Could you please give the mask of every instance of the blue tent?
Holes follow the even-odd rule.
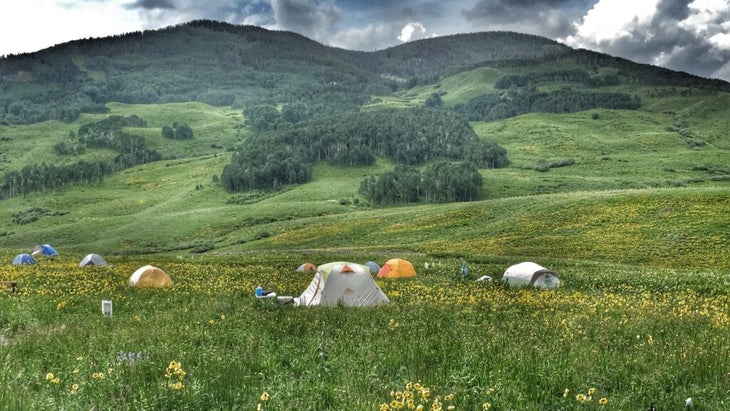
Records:
[[[34,264],[37,262],[35,260],[31,255],[27,254],[19,254],[13,259],[12,263],[13,265]]]
[[[369,261],[364,264],[364,265],[370,268],[371,273],[373,274],[377,274],[379,271],[381,267],[380,265],[373,261]]]
[[[50,257],[52,256],[56,256],[59,254],[58,253],[54,248],[47,244],[43,244],[35,247],[32,253],[33,256],[41,255]]]

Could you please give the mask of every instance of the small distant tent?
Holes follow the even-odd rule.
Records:
[[[300,296],[294,299],[294,304],[309,306],[314,305],[333,306],[341,303],[346,306],[359,307],[375,306],[389,303],[389,300],[373,279],[368,268],[363,265],[347,262],[333,262],[319,266],[310,284]]]
[[[36,264],[35,260],[31,255],[27,254],[19,254],[13,259],[12,264],[13,265],[19,265]]]
[[[92,266],[105,266],[108,264],[103,257],[94,253],[92,253],[85,256],[79,263],[79,267]]]
[[[51,246],[47,244],[41,244],[43,245],[38,245],[34,248],[32,252],[32,256],[43,256],[50,257],[57,256],[58,252]]]
[[[373,261],[369,261],[364,264],[364,265],[368,267],[369,267],[371,274],[377,274],[381,268],[381,266],[375,262]]]
[[[151,265],[146,265],[138,269],[130,276],[129,283],[131,286],[138,287],[164,287],[172,285],[172,281],[168,274],[162,270]]]
[[[523,286],[531,286],[544,289],[554,289],[560,285],[560,281],[557,272],[548,269],[533,262],[524,262],[510,266],[505,272],[502,279],[507,282],[510,286],[518,287]]]
[[[414,266],[408,261],[403,259],[395,258],[387,261],[380,269],[377,274],[377,278],[403,278],[416,276],[416,272]]]
[[[317,266],[314,264],[307,262],[305,262],[298,267],[296,271],[300,272],[309,273],[313,273],[317,271]]]

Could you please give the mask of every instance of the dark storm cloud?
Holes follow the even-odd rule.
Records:
[[[463,11],[467,20],[479,20],[497,22],[510,22],[519,21],[533,13],[537,10],[558,8],[567,3],[575,3],[575,0],[540,0],[536,1],[532,0],[480,0],[469,10]]]
[[[317,1],[299,0],[271,0],[271,6],[273,10],[277,26],[283,29],[293,31],[321,42],[325,40],[330,30],[340,18],[340,11],[335,5],[334,0]]]
[[[175,7],[174,3],[170,0],[138,0],[126,7],[133,9],[140,8],[149,10],[158,9],[174,9]]]
[[[479,0],[473,7],[462,11],[463,18],[479,30],[504,30],[517,31],[554,38],[570,34],[573,29],[572,23],[584,9],[583,2],[575,0]]]
[[[689,10],[688,5],[694,0],[661,0],[657,6],[658,17],[679,21],[683,20],[689,16]]]

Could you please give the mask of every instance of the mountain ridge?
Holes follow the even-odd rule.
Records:
[[[197,101],[217,106],[243,107],[252,104],[281,104],[299,102],[314,105],[318,110],[332,114],[357,110],[371,95],[384,95],[420,84],[434,84],[446,76],[481,66],[517,68],[548,61],[585,66],[587,71],[610,66],[625,76],[627,81],[643,84],[702,88],[730,92],[730,84],[721,80],[703,78],[585,50],[576,50],[548,38],[511,32],[477,32],[423,39],[372,52],[347,50],[323,45],[298,34],[285,31],[273,31],[254,26],[239,26],[207,20],[196,21],[160,29],[92,39],[80,39],[33,53],[9,56],[0,59],[0,120],[8,124],[25,124],[52,119],[74,119],[80,113],[104,112],[103,105],[111,101],[133,104]]]

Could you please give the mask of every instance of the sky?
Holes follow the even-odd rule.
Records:
[[[36,51],[75,39],[105,37],[111,35],[161,28],[198,19],[216,20],[236,24],[255,25],[269,29],[293,31],[323,44],[353,50],[378,50],[429,37],[486,31],[511,31],[543,36],[576,48],[585,48],[642,63],[651,64],[700,76],[730,81],[730,0],[326,0],[0,0],[0,56]]]

